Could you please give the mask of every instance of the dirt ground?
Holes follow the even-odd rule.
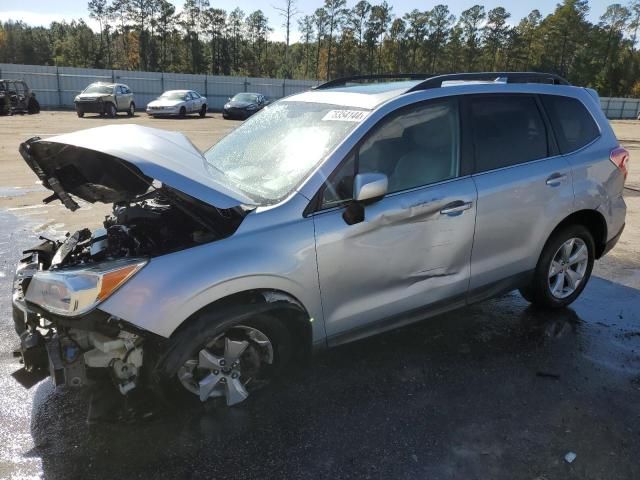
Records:
[[[251,478],[538,479],[640,479],[640,252],[640,122],[612,122],[620,142],[632,152],[631,171],[625,194],[628,208],[627,227],[617,247],[596,265],[591,282],[571,309],[547,315],[530,308],[516,292],[418,324],[322,353],[311,365],[238,407],[223,411],[203,410],[163,412],[147,421],[126,421],[119,416],[98,420],[92,414],[106,394],[100,391],[54,389],[46,379],[23,389],[19,363],[10,353],[16,342],[10,310],[11,277],[21,250],[31,245],[38,234],[54,236],[81,226],[99,225],[109,207],[89,204],[73,214],[56,202],[44,206],[40,201],[48,195],[18,154],[18,145],[28,137],[53,135],[111,123],[133,123],[184,132],[199,148],[206,148],[238,124],[213,113],[203,119],[151,119],[144,115],[106,119],[88,116],[81,120],[72,112],[46,112],[33,116],[0,117],[0,392],[0,479],[177,478]],[[568,451],[578,454],[573,464],[563,460]]]

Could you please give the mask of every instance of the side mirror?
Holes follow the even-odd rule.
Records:
[[[383,198],[388,190],[388,178],[385,174],[379,173],[365,173],[356,175],[354,179],[353,190],[353,196],[354,200],[345,210],[343,214],[343,219],[347,224],[352,225],[363,222],[365,218],[364,204],[372,203]]]
[[[380,200],[385,196],[388,190],[388,178],[385,174],[379,173],[363,173],[355,175],[354,182],[353,195],[355,201],[365,203]]]

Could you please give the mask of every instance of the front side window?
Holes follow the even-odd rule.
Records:
[[[548,138],[545,124],[537,105],[535,97],[524,95],[487,95],[471,98],[470,103],[470,112],[477,173],[487,171],[548,157]]]
[[[601,135],[599,129],[593,118],[582,102],[574,98],[552,95],[543,95],[541,96],[544,107],[548,114],[554,129],[561,153],[566,154],[577,150],[587,145]]]
[[[233,189],[238,189],[260,204],[275,203],[290,193],[368,114],[367,110],[327,104],[295,101],[281,101],[266,107],[246,121],[205,153],[208,171],[213,178]]]
[[[459,175],[460,161],[460,149],[458,104],[455,99],[444,99],[405,109],[383,120],[347,161],[342,164],[327,184],[323,193],[321,208],[329,208],[352,199],[353,191],[353,180],[356,164],[358,173],[384,173],[389,179],[389,194],[424,186],[454,178]]]

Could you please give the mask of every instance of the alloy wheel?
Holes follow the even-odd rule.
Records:
[[[197,358],[192,358],[186,361],[178,372],[178,379],[187,390],[196,395],[204,402],[211,398],[224,397],[229,407],[245,400],[249,395],[248,388],[260,384],[262,371],[268,365],[273,364],[274,358],[273,346],[267,335],[255,328],[242,325],[238,325],[217,336],[197,352]]]
[[[548,286],[553,297],[560,299],[566,298],[573,294],[581,284],[584,279],[589,263],[589,252],[586,243],[580,238],[575,237],[569,239],[561,245],[553,257],[548,272]]]

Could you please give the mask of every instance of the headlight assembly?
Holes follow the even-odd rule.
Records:
[[[88,267],[43,271],[37,272],[32,279],[26,293],[26,301],[40,306],[44,309],[58,315],[65,316],[74,316],[81,315],[91,310],[107,298],[132,277],[136,273],[146,265],[147,260],[138,258],[136,259],[124,259],[96,264]]]

